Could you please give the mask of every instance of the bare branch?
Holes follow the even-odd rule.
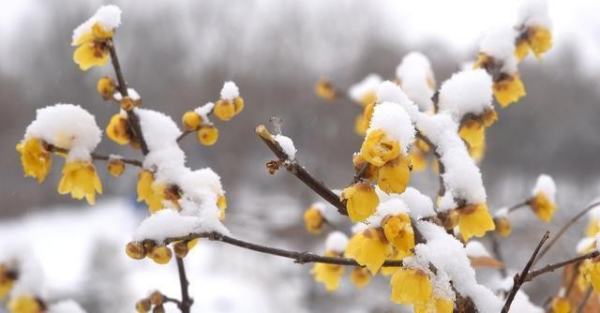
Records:
[[[193,303],[193,299],[189,295],[188,286],[189,288],[189,282],[186,275],[185,267],[183,259],[179,257],[176,257],[176,262],[178,270],[180,284],[182,300],[180,301],[178,305],[182,313],[190,313],[190,310]]]
[[[526,277],[526,281],[529,281],[543,274],[550,272],[568,265],[582,261],[586,259],[594,258],[600,256],[600,251],[594,251],[571,259],[570,259],[556,263],[547,265],[542,268],[538,270],[531,271]]]
[[[547,231],[542,238],[535,249],[529,260],[520,274],[516,274],[513,279],[514,281],[513,286],[510,291],[503,307],[501,313],[508,313],[511,305],[518,291],[524,282],[525,283],[527,280],[528,274],[530,269],[534,262],[538,253],[545,242],[549,237],[549,232]]]
[[[56,152],[60,153],[65,154],[69,153],[69,150],[62,148],[49,144],[45,144],[49,152]],[[120,160],[124,163],[139,167],[143,167],[143,163],[141,161],[134,159],[121,158],[118,160]],[[93,152],[95,153],[91,153],[91,156],[93,160],[109,161],[110,160],[110,156],[105,155],[97,153]]]

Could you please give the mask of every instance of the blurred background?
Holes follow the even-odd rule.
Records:
[[[4,3],[0,16],[0,116],[1,172],[0,242],[26,246],[40,259],[53,297],[74,297],[91,312],[131,312],[135,301],[157,287],[173,296],[179,295],[174,265],[164,266],[126,259],[123,249],[137,223],[147,214],[135,202],[136,171],[130,169],[118,180],[99,170],[105,192],[93,209],[56,192],[61,166],[58,161],[44,185],[23,177],[15,147],[38,108],[61,102],[79,104],[94,114],[102,128],[117,108],[101,99],[94,90],[97,78],[112,72],[110,67],[81,72],[72,60],[71,31],[103,4],[116,3],[124,10],[116,41],[127,82],[141,94],[145,107],[166,112],[178,122],[183,112],[218,98],[223,81],[235,80],[246,102],[246,111],[228,123],[219,123],[220,141],[211,148],[202,147],[191,136],[183,142],[191,168],[211,167],[220,174],[230,202],[227,225],[235,236],[293,249],[321,252],[324,237],[310,237],[301,226],[301,212],[317,198],[295,178],[282,172],[270,177],[263,164],[273,157],[254,134],[254,127],[274,116],[283,118],[283,132],[295,140],[299,161],[333,188],[343,187],[352,176],[351,154],[360,147],[361,138],[353,133],[353,123],[360,106],[342,100],[327,104],[313,94],[313,84],[325,76],[344,89],[372,72],[391,79],[401,58],[410,51],[421,51],[430,58],[439,85],[477,53],[478,40],[489,27],[513,23],[520,0],[412,0],[330,0],[280,1],[276,0],[132,1],[21,0]],[[527,197],[538,174],[547,172],[557,180],[560,211],[552,224],[542,225],[527,210],[514,214],[514,236],[503,245],[511,267],[521,268],[544,229],[555,230],[599,193],[600,109],[600,20],[596,19],[600,4],[597,0],[549,1],[554,25],[554,48],[539,62],[530,57],[520,68],[528,97],[499,113],[500,120],[488,131],[488,153],[481,166],[491,208],[511,205]],[[358,294],[348,281],[336,294],[328,294],[310,278],[309,267],[231,247],[203,242],[190,257],[189,265],[196,312],[280,312],[282,307],[291,312],[402,312],[388,301],[387,281],[379,279]],[[563,239],[548,260],[574,255],[573,246],[582,231],[578,226]],[[412,182],[426,194],[435,195],[437,180],[430,174],[414,174]],[[540,283],[558,282],[558,273],[525,288],[538,303],[556,291],[537,288]],[[106,140],[97,151],[136,157],[135,153]]]

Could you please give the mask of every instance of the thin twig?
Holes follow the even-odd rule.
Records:
[[[529,281],[541,275],[555,270],[561,268],[570,264],[576,263],[587,259],[594,258],[600,256],[600,251],[594,251],[574,258],[559,262],[547,265],[538,270],[531,271],[526,277],[526,281]]]
[[[176,141],[179,142],[182,140],[188,135],[194,132],[195,131],[184,130],[186,131],[184,131],[177,137]]]
[[[47,148],[49,152],[57,152],[63,154],[68,154],[70,150],[62,148],[49,144],[46,143],[46,148]],[[135,159],[119,158],[123,163],[129,164],[134,166],[141,167],[144,165],[141,161]],[[112,158],[109,156],[93,152],[91,155],[92,159],[95,160],[108,161]]]
[[[492,234],[491,233],[490,238],[492,245],[492,250],[496,259],[501,262],[505,264],[506,264],[503,258],[500,248],[500,244],[496,234]],[[503,277],[507,276],[507,271],[506,266],[502,266],[498,268],[499,271],[502,276]]]
[[[179,257],[176,257],[176,262],[178,270],[182,299],[179,304],[179,307],[182,313],[190,313],[190,309],[193,303],[193,299],[189,295],[188,286],[189,288],[189,282],[186,275],[185,267],[183,259]]]
[[[275,141],[273,137],[264,125],[259,125],[256,129],[256,133],[259,137],[261,139],[283,164],[288,171],[302,181],[306,185],[314,191],[325,200],[337,208],[338,212],[343,215],[348,215],[345,204],[341,201],[339,196],[314,177],[295,160],[290,160],[277,141]]]
[[[515,211],[521,208],[526,207],[529,203],[529,199],[523,201],[513,205],[511,207],[507,208],[507,213],[510,213]]]
[[[547,230],[546,232],[540,241],[520,274],[515,274],[513,281],[513,286],[510,291],[503,307],[501,313],[508,313],[511,305],[516,295],[523,283],[527,281],[528,274],[530,269],[534,262],[536,257],[544,243],[549,237],[549,233]]]
[[[117,53],[115,48],[114,41],[110,41],[107,46],[111,57],[111,61],[118,81],[118,88],[122,98],[128,97],[128,89],[119,61]],[[132,133],[135,138],[139,141],[141,150],[144,155],[147,155],[149,152],[145,139],[143,136],[140,124],[139,117],[132,110],[127,112],[127,117],[129,126]]]
[[[181,301],[177,299],[169,297],[165,295],[161,295],[163,296],[163,300],[164,302],[168,302],[175,303],[179,308],[181,305]]]
[[[572,226],[581,218],[594,208],[600,205],[600,201],[595,201],[590,204],[577,214],[568,221],[563,226],[542,250],[538,256],[535,262],[542,258],[553,246],[558,240],[560,238],[565,234],[568,229]]]
[[[235,238],[215,232],[204,232],[200,233],[192,233],[185,236],[168,238],[163,241],[166,244],[178,241],[187,241],[199,238],[206,238],[212,241],[217,241],[250,250],[258,252],[282,257],[291,259],[300,264],[311,263],[321,263],[341,265],[352,266],[361,266],[354,260],[349,258],[339,257],[333,257],[323,256],[308,252],[302,252],[283,249],[257,244]],[[403,266],[402,260],[386,260],[383,265],[385,267],[398,267]]]

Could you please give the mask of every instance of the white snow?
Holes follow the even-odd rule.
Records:
[[[415,253],[430,262],[440,271],[446,272],[452,281],[457,292],[466,297],[470,297],[473,301],[479,312],[500,312],[503,302],[489,289],[477,282],[475,275],[475,270],[471,267],[470,262],[467,256],[466,250],[460,242],[450,235],[446,233],[444,229],[434,224],[428,222],[420,221],[417,225],[427,243],[425,244],[418,244],[415,248]]]
[[[326,251],[332,251],[340,254],[344,252],[346,248],[348,241],[348,237],[343,233],[339,231],[334,231],[329,234],[326,240],[325,247],[326,245]]]
[[[426,56],[419,52],[411,52],[404,57],[396,69],[396,78],[400,80],[400,86],[407,96],[418,105],[421,111],[428,111],[432,109],[433,105],[431,99],[434,93],[434,86],[432,85],[435,81],[430,62]]]
[[[101,25],[105,29],[103,30],[111,31],[118,27],[121,22],[121,11],[119,7],[115,5],[106,5],[101,7],[97,10],[95,14],[86,21],[80,25],[73,31],[72,40],[74,43],[80,37],[84,34],[92,30],[92,27],[97,23]]]
[[[556,203],[556,185],[552,177],[546,174],[543,174],[538,177],[535,185],[532,191],[532,195],[534,196],[538,193],[542,193],[547,196],[552,203]]]
[[[402,106],[398,104],[390,102],[384,102],[375,106],[369,129],[367,131],[367,137],[372,131],[383,130],[386,134],[399,142],[402,151],[406,154],[408,150],[414,141],[415,137],[415,130],[409,116]]]
[[[176,141],[181,132],[176,123],[172,119],[172,118],[161,112],[147,109],[135,108],[134,112],[139,117],[142,133],[150,151],[163,149],[177,144]]]
[[[578,241],[576,245],[575,250],[578,254],[582,254],[588,252],[589,252],[590,248],[593,248],[598,249],[597,237],[585,237]]]
[[[490,257],[491,255],[482,243],[476,240],[470,240],[466,245],[465,247],[467,255],[471,257]]]
[[[546,312],[541,308],[532,303],[527,295],[523,291],[519,290],[515,296],[510,308],[509,313],[521,313],[525,312],[530,313],[541,313]]]
[[[131,100],[136,101],[140,100],[141,98],[140,94],[134,89],[132,88],[127,88],[127,92],[128,96]],[[113,95],[113,99],[117,101],[121,101],[122,100],[122,96],[120,92],[118,91],[116,91]]]
[[[205,104],[196,108],[194,111],[195,112],[202,117],[202,119],[203,123],[207,123],[210,121],[208,117],[208,116],[213,110],[215,104],[213,102],[209,102]]]
[[[291,138],[288,137],[280,134],[273,136],[274,139],[279,145],[287,156],[289,160],[294,160],[297,151]]]
[[[517,20],[517,27],[522,26],[528,27],[529,26],[541,26],[550,29],[552,28],[552,22],[549,16],[547,0],[525,0],[521,2],[521,7],[519,8]]]
[[[380,227],[382,220],[388,216],[392,216],[397,215],[403,213],[410,213],[404,201],[397,197],[393,197],[380,202],[376,209],[376,212],[367,219],[367,224],[372,227]]]
[[[232,81],[228,81],[226,82],[225,82],[220,92],[221,99],[225,100],[232,101],[236,98],[239,97],[239,89],[236,84]]]
[[[504,207],[495,211],[494,216],[496,217],[503,218],[508,217],[508,212],[509,214],[508,207]]]
[[[55,146],[69,150],[76,147],[90,152],[94,150],[100,141],[102,132],[96,123],[95,117],[87,111],[78,105],[68,104],[58,104],[46,107],[36,110],[36,119],[26,128],[25,139],[34,138],[39,138],[46,142]]]
[[[453,74],[451,78],[445,81],[440,89],[438,107],[439,105],[440,112],[445,111],[451,113],[455,120],[459,123],[463,116],[470,113],[477,115],[481,114],[487,109],[493,108],[492,101],[492,88],[493,82],[491,77],[484,69],[477,69],[475,70],[466,70]]]
[[[405,192],[400,195],[400,197],[404,202],[409,209],[411,217],[417,220],[423,218],[433,216],[436,214],[434,210],[433,202],[430,197],[423,194],[417,189],[412,187],[408,187]]]
[[[50,305],[48,312],[49,313],[85,313],[85,310],[78,304],[75,301],[71,300],[64,300],[57,303]]]
[[[136,241],[142,241],[148,239],[161,243],[167,238],[178,237],[187,235],[193,233],[209,232],[214,231],[227,235],[229,233],[223,226],[211,227],[215,225],[210,217],[205,219],[201,217],[184,215],[172,209],[167,208],[159,211],[151,215],[142,221],[135,231],[133,238]]]
[[[351,86],[348,91],[348,94],[351,99],[355,101],[360,102],[365,95],[370,92],[375,92],[377,88],[382,81],[381,77],[376,74],[370,74],[361,81]]]
[[[517,72],[517,61],[514,54],[515,48],[515,40],[519,33],[512,27],[505,26],[501,27],[495,28],[487,32],[480,43],[480,52],[492,57],[497,61],[502,62],[502,72],[509,74],[513,74]]]

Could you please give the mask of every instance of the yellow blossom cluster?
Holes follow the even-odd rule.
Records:
[[[148,296],[137,301],[135,307],[136,313],[159,312],[165,312],[164,304],[165,302],[165,296],[158,291],[154,291]]]
[[[186,256],[191,249],[195,247],[198,242],[198,239],[187,241],[179,241],[174,243],[172,249],[166,245],[160,245],[148,240],[141,242],[131,241],[126,246],[126,254],[131,258],[137,260],[141,260],[147,257],[158,264],[167,264],[171,259],[174,252],[177,257],[182,258]]]
[[[497,121],[497,112],[493,109],[489,109],[479,116],[469,116],[463,119],[460,125],[459,134],[460,138],[466,143],[469,153],[474,160],[481,161],[484,157],[486,145],[486,130]]]

